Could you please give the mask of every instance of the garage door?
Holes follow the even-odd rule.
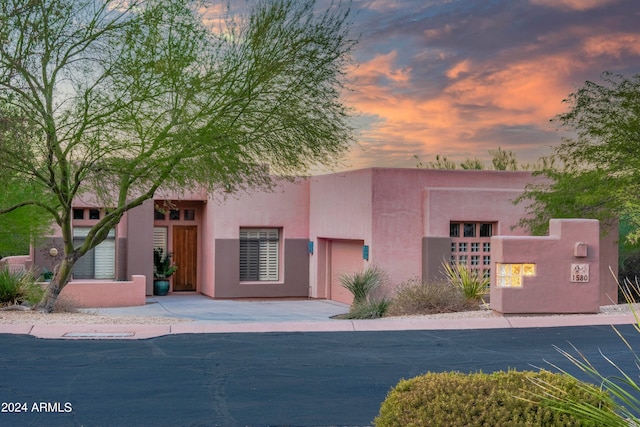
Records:
[[[330,258],[331,282],[329,299],[344,303],[351,304],[353,299],[352,294],[342,286],[339,279],[341,275],[348,274],[359,273],[363,271],[364,263],[362,256],[362,248],[365,241],[351,240],[332,240],[330,243]]]

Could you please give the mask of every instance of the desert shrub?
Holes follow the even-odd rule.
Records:
[[[467,265],[457,263],[453,264],[445,261],[442,265],[444,274],[449,282],[450,283],[461,290],[467,299],[472,300],[480,300],[489,290],[490,282],[490,278],[483,276],[482,272],[474,269],[470,269]]]
[[[373,266],[362,272],[358,272],[350,274],[344,274],[339,277],[341,285],[349,291],[353,296],[353,305],[358,305],[366,302],[372,293],[374,291],[384,284],[387,279],[386,275],[381,269],[376,266]]]
[[[540,390],[535,381],[541,381],[562,390],[568,395],[609,409],[612,404],[610,396],[590,384],[583,383],[567,375],[542,371],[538,372],[513,370],[506,372],[502,371],[490,374],[480,373],[465,374],[457,372],[431,373],[408,380],[402,380],[387,396],[373,424],[377,427],[436,426],[447,427],[474,426],[510,427],[527,426],[596,426],[597,424],[584,420],[577,416],[556,412],[541,404],[536,394]]]
[[[444,281],[426,283],[417,278],[413,278],[399,285],[387,311],[387,315],[391,316],[433,314],[462,311],[470,307],[464,295],[460,289],[455,287]]]
[[[59,313],[74,313],[79,312],[80,305],[76,299],[72,297],[65,295],[60,295],[57,300],[53,308],[52,312]]]
[[[5,268],[0,268],[0,305],[9,305],[27,303],[33,305],[40,301],[45,290],[35,282],[34,275],[30,272],[12,272]]]

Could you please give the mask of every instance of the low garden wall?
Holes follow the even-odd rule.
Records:
[[[550,313],[599,313],[601,290],[599,256],[600,228],[598,220],[582,219],[551,219],[548,236],[495,236],[491,238],[492,259],[490,301],[490,309],[505,314]]]
[[[146,298],[146,277],[143,275],[133,275],[131,281],[112,281],[90,280],[74,280],[68,283],[63,289],[59,298],[66,298],[72,305],[82,308],[106,308],[117,307],[140,306],[145,304]]]

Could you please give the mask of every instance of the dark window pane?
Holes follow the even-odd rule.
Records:
[[[170,220],[179,220],[180,218],[180,211],[178,210],[170,210],[169,217]]]
[[[488,223],[482,223],[484,224],[480,224],[480,237],[491,237],[492,235],[492,224]]]
[[[84,209],[74,208],[73,211],[73,219],[76,220],[83,220],[84,218]]]
[[[458,223],[450,223],[450,237],[459,237],[460,235],[460,224]]]
[[[184,212],[184,220],[188,220],[190,221],[195,220],[195,210],[193,209],[185,209]]]
[[[90,209],[89,212],[89,219],[93,220],[97,220],[100,219],[100,211],[97,209]]]
[[[158,210],[156,209],[154,213],[154,219],[157,220],[165,220],[166,218],[166,216],[165,211]]]
[[[476,235],[476,224],[474,223],[465,223],[464,226],[464,237],[475,237]]]

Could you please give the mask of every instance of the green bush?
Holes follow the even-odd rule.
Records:
[[[612,402],[608,393],[598,390],[595,386],[581,382],[564,374],[552,373],[548,371],[533,372],[512,370],[507,372],[502,371],[489,374],[479,373],[465,374],[457,372],[431,373],[408,380],[403,380],[390,392],[381,406],[380,413],[373,422],[376,427],[438,426],[443,427],[477,426],[508,427],[529,426],[596,426],[596,424],[571,415],[556,412],[541,404],[537,395],[541,392],[537,383],[542,382],[562,390],[568,395],[601,407],[612,408]]]
[[[6,268],[0,268],[0,305],[9,305],[25,303],[26,302],[33,305],[39,302],[43,296],[44,290],[35,281],[34,275],[30,272],[11,272]]]
[[[401,284],[398,288],[391,302],[387,311],[387,316],[417,315],[432,314],[463,311],[473,307],[477,308],[477,305],[470,305],[461,290],[444,281],[439,282],[425,283],[417,278],[415,278]]]

